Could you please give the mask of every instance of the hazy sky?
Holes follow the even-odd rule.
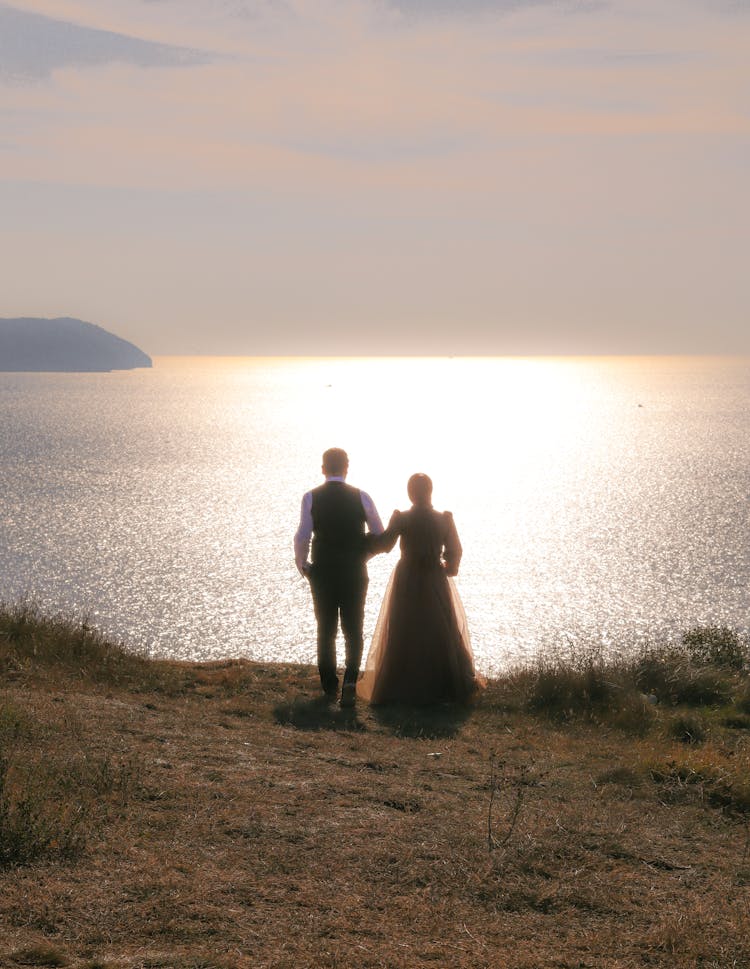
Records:
[[[0,315],[78,316],[106,327],[154,354],[723,352],[750,353],[750,0],[103,0],[0,0]]]

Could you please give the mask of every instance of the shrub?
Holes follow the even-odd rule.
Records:
[[[732,695],[732,684],[719,670],[707,668],[697,670],[687,669],[683,678],[675,682],[675,689],[674,698],[676,703],[697,706],[719,706],[730,702]]]
[[[612,698],[612,690],[604,676],[602,670],[593,664],[587,664],[580,668],[569,667],[563,661],[541,660],[532,679],[527,705],[530,710],[565,717],[603,707]]]
[[[669,734],[680,742],[694,744],[702,743],[706,738],[706,730],[704,721],[700,718],[689,715],[679,715],[672,718],[669,725]]]
[[[608,722],[613,726],[627,733],[638,735],[643,735],[650,729],[657,715],[655,708],[648,698],[638,691],[625,689],[619,695],[614,709],[608,717]]]
[[[578,716],[597,721],[605,720],[622,729],[641,733],[650,723],[654,714],[649,705],[639,693],[619,662],[606,660],[594,650],[566,655],[542,657],[520,677],[526,680],[526,709],[562,719],[569,719]]]
[[[682,637],[682,642],[691,660],[697,664],[714,666],[736,670],[742,670],[748,659],[748,644],[740,638],[737,632],[726,626],[696,626],[685,632]]]
[[[674,702],[677,682],[684,677],[686,664],[684,656],[663,648],[650,647],[632,661],[631,675],[635,684],[639,690],[646,694],[653,694],[663,702],[667,701]]]
[[[674,705],[683,704],[696,706],[705,705],[720,705],[730,702],[732,694],[732,681],[722,670],[709,666],[696,667],[686,654],[678,650],[662,647],[648,649],[632,663],[632,675],[634,682],[642,692],[655,694],[662,702],[668,702]]]
[[[750,683],[745,683],[743,687],[735,699],[736,707],[743,713],[750,714]]]

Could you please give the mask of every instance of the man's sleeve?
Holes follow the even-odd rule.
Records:
[[[383,524],[373,501],[365,492],[360,492],[362,505],[365,512],[366,520],[369,532],[374,535],[380,535],[384,530]]]
[[[305,575],[309,567],[308,558],[313,527],[312,514],[312,494],[309,492],[304,495],[302,500],[299,525],[294,537],[294,548],[296,565],[301,574]]]

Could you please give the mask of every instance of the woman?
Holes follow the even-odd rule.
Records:
[[[413,507],[407,512],[394,511],[385,533],[372,541],[372,551],[390,551],[400,537],[401,556],[387,587],[364,672],[358,684],[358,695],[374,704],[393,702],[421,704],[469,700],[483,684],[475,672],[465,614],[452,578],[458,571],[462,550],[451,512],[436,512],[431,505],[432,483],[428,475],[416,474],[409,479],[407,490]]]

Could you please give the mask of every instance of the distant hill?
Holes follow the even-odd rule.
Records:
[[[0,318],[0,372],[14,371],[37,372],[101,372],[139,368],[151,368],[152,359],[131,343],[108,332],[99,326],[73,318],[64,317],[53,319],[31,318]]]

